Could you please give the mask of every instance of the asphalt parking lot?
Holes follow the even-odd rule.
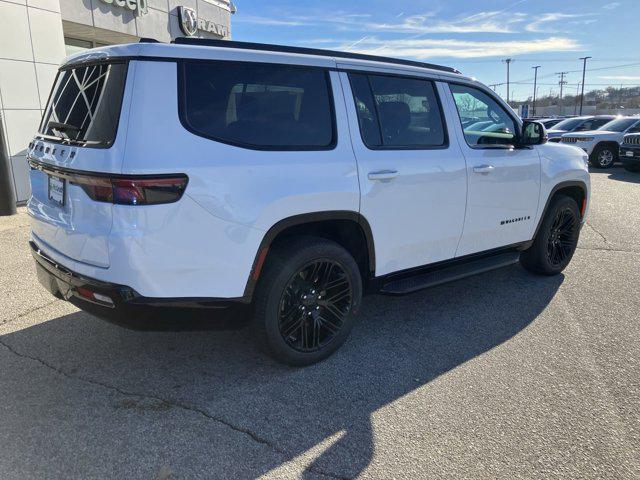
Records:
[[[347,344],[326,362],[304,369],[285,368],[256,352],[244,331],[135,333],[96,319],[51,296],[38,285],[28,247],[28,218],[23,208],[18,216],[0,218],[0,478],[117,478],[138,479],[229,478],[549,478],[640,478],[640,176],[618,168],[592,174],[593,194],[589,222],[582,231],[579,249],[565,274],[551,279],[534,276],[515,266],[403,297],[367,297],[360,320]]]

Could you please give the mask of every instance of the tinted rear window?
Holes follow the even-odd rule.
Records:
[[[349,76],[354,97],[362,138],[366,146],[374,148],[426,148],[443,146],[446,141],[442,118],[432,81],[394,76],[351,74]]]
[[[183,100],[181,106],[181,117],[186,127],[195,133],[218,141],[251,148],[278,149],[331,149],[335,142],[333,111],[331,101],[328,73],[324,70],[259,64],[220,62],[184,62],[182,71]]]
[[[126,63],[113,63],[79,67],[61,70],[57,76],[40,126],[39,133],[48,137],[67,140],[91,146],[110,146],[115,139],[121,107],[127,68]]]

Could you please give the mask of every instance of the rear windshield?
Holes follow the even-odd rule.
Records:
[[[181,105],[181,118],[186,127],[194,133],[226,143],[249,148],[277,150],[315,150],[332,148],[335,142],[333,111],[327,72],[322,69],[259,64],[220,62],[184,62],[182,74],[183,101]]]
[[[61,70],[57,76],[38,132],[45,137],[88,146],[101,147],[111,146],[115,139],[120,112],[125,82],[127,65],[123,63],[111,63],[77,67]]]

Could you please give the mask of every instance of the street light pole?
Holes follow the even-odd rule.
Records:
[[[507,98],[506,100],[508,104],[510,100],[509,92],[510,94],[510,64],[514,61],[511,57],[503,60],[501,61],[507,64]]]
[[[582,115],[583,106],[584,92],[585,77],[586,67],[586,63],[588,59],[593,58],[589,56],[585,56],[587,57],[581,57],[580,60],[583,60],[582,84],[582,90],[580,98],[580,107],[579,114]]]
[[[531,68],[533,68],[535,73],[534,74],[534,84],[533,95],[532,116],[534,116],[535,118],[536,98],[537,78],[538,68],[539,70],[540,66],[535,66]]]

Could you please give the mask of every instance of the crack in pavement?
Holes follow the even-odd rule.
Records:
[[[8,351],[19,357],[34,361],[51,370],[67,378],[79,381],[110,390],[124,396],[135,397],[139,399],[149,399],[157,401],[173,407],[199,414],[207,419],[222,424],[236,432],[241,433],[249,437],[255,442],[265,446],[283,457],[283,460],[290,461],[290,455],[283,449],[248,429],[237,426],[222,418],[213,415],[201,408],[180,402],[165,399],[154,395],[131,392],[103,382],[71,374],[37,357],[20,352],[15,349],[0,338],[0,345],[4,346]],[[338,480],[352,480],[351,477],[336,475],[322,470],[310,465],[305,470],[311,472],[330,478]]]
[[[640,254],[640,251],[622,249],[614,248],[610,248],[588,247],[583,247],[577,246],[579,247],[575,247],[579,250],[594,251],[616,252],[621,253]]]
[[[585,224],[591,228],[595,233],[601,237],[605,244],[605,245],[609,246],[611,245],[604,234],[602,233],[597,229],[588,221],[586,221]]]
[[[0,326],[8,324],[26,316],[41,309],[45,308],[63,300],[57,299],[57,298],[43,305],[38,306],[21,313],[16,316],[17,317],[10,318],[4,321],[0,322]]]

